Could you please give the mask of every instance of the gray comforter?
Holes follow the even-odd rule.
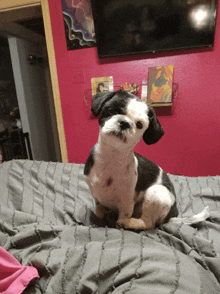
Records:
[[[42,293],[55,294],[80,293],[84,294],[97,293],[128,293],[137,294],[148,293],[153,294],[164,293],[187,294],[220,293],[220,177],[202,177],[192,178],[180,176],[169,175],[176,189],[178,208],[181,216],[189,216],[201,212],[205,206],[210,205],[211,217],[206,221],[193,226],[171,223],[152,231],[135,232],[115,229],[115,220],[114,215],[109,214],[102,222],[93,215],[94,206],[92,198],[83,176],[84,165],[19,160],[7,162],[0,165],[0,245],[19,260],[22,265],[31,265],[37,268],[41,279],[28,286],[24,293]]]

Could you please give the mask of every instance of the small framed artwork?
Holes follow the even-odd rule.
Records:
[[[82,0],[78,1],[68,0],[61,0],[66,38],[67,49],[70,50],[86,48],[92,47],[96,46],[96,42],[94,24],[91,5],[91,0]]]
[[[147,103],[150,104],[171,104],[172,102],[172,96],[173,74],[174,68],[173,64],[172,65],[167,66],[150,67],[148,71],[148,84]]]
[[[93,78],[91,79],[92,91],[92,95],[94,95],[99,92],[112,91],[114,90],[113,79],[113,77],[111,76],[107,77],[105,77]]]

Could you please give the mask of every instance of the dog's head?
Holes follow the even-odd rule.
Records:
[[[99,123],[100,127],[100,135],[104,136],[108,143],[121,146],[124,144],[133,148],[140,140],[143,137],[144,142],[149,145],[155,143],[163,136],[164,132],[159,122],[156,117],[154,110],[143,101],[134,95],[124,91],[120,90],[116,92],[108,92],[99,93],[93,96],[92,106],[91,110],[95,117],[100,115]]]

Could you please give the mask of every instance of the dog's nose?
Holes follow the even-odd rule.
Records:
[[[124,120],[120,120],[119,123],[120,128],[121,130],[125,130],[130,128],[130,126],[129,122],[128,122]]]

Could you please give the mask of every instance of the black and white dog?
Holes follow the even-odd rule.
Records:
[[[183,221],[185,220],[176,218],[178,214],[175,198],[175,190],[167,174],[157,165],[143,156],[133,152],[134,147],[142,138],[146,144],[154,144],[163,136],[164,132],[155,114],[154,110],[141,100],[134,95],[124,91],[120,90],[116,92],[105,92],[96,94],[93,98],[92,107],[92,113],[96,116],[101,115],[99,121],[100,128],[98,141],[92,149],[85,165],[84,173],[91,192],[96,202],[96,207],[95,214],[100,218],[104,217],[106,208],[118,211],[117,227],[126,229],[145,230],[153,229],[161,224],[170,221]],[[188,223],[198,222],[205,219],[208,213],[207,209],[189,220]]]

